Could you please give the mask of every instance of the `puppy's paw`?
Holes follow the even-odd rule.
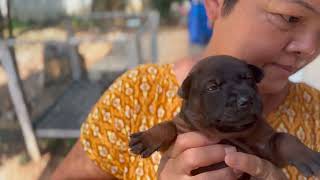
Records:
[[[303,175],[308,177],[312,176],[316,176],[319,177],[320,175],[320,153],[311,151],[313,152],[305,154],[298,155],[302,157],[303,158],[297,158],[300,160],[294,160],[292,163]]]
[[[139,132],[131,135],[130,138],[129,146],[131,150],[132,153],[139,155],[141,155],[141,157],[146,158],[150,156],[151,154],[159,149],[161,145],[161,143],[158,143],[151,138],[153,137],[147,134],[149,133],[143,132]]]

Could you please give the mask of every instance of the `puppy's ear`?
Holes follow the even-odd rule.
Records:
[[[181,86],[178,91],[178,95],[182,98],[186,100],[189,98],[189,93],[190,93],[192,76],[189,74],[185,80],[183,82]]]
[[[251,70],[254,76],[256,83],[262,82],[260,81],[263,79],[264,75],[264,73],[262,69],[254,65],[248,64],[249,69]]]

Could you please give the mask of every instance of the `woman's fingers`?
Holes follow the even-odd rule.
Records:
[[[235,174],[234,173],[231,168],[222,168],[224,169],[214,170],[216,171],[211,171],[203,173],[200,174],[193,177],[192,176],[192,180],[210,180],[214,179],[221,180],[236,180],[237,178]]]
[[[181,154],[184,151],[191,148],[206,146],[216,144],[221,140],[217,138],[212,138],[210,139],[202,134],[201,134],[198,132],[187,132],[189,133],[179,134],[175,142],[168,150],[165,154],[169,157],[174,158]]]
[[[245,172],[256,178],[260,179],[269,180],[285,180],[287,179],[282,171],[271,163],[254,155],[244,153],[240,152],[231,152],[226,154],[225,160],[226,164],[232,168]]]
[[[179,155],[176,159],[175,164],[176,169],[178,169],[182,171],[181,173],[188,174],[190,174],[191,171],[200,167],[204,167],[221,162],[223,162],[226,154],[226,151],[231,152],[235,152],[237,148],[233,147],[224,145],[216,144],[218,145],[202,146],[204,147],[193,148],[186,150]]]

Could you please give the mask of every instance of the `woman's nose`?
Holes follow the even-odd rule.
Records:
[[[317,55],[319,48],[320,44],[320,40],[318,36],[312,33],[301,33],[301,35],[296,37],[288,44],[286,48],[287,52],[292,53],[293,53],[300,58],[298,59],[303,59],[312,60]]]

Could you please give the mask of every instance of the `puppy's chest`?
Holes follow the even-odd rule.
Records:
[[[271,131],[267,134],[263,134],[259,133],[259,129],[263,129],[262,125],[258,126],[256,131],[249,133],[243,137],[239,138],[242,134],[240,133],[238,138],[236,135],[230,136],[223,134],[222,134],[217,131],[213,131],[208,135],[208,132],[204,133],[205,129],[199,129],[199,127],[194,127],[179,116],[177,116],[171,121],[175,124],[177,131],[177,135],[185,133],[194,131],[198,131],[202,133],[207,134],[210,138],[219,138],[222,140],[218,143],[221,144],[230,145],[238,148],[236,149],[241,152],[253,154],[265,157],[264,154],[268,154],[267,152],[263,152],[267,149],[266,146],[267,142],[269,138],[273,134]],[[258,138],[262,136],[266,138]],[[265,123],[260,123],[263,124]],[[255,137],[257,138],[252,138]]]

